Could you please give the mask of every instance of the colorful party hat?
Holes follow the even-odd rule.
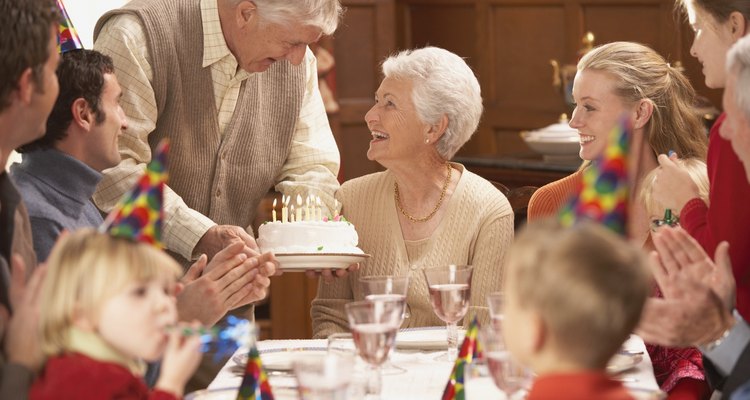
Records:
[[[241,385],[236,400],[273,400],[274,398],[265,368],[264,368],[256,346],[254,344],[250,349],[247,363]]]
[[[115,206],[99,229],[102,232],[106,232],[115,237],[123,237],[134,241],[152,244],[158,248],[162,248],[161,235],[163,216],[163,190],[167,177],[167,170],[166,157],[168,149],[168,140],[162,140],[157,147],[150,162],[147,166],[144,174],[137,183]]]
[[[480,358],[482,354],[482,347],[478,340],[479,323],[475,315],[468,328],[457,358],[442,397],[443,400],[465,400],[464,381],[464,375],[466,366],[471,363],[476,359]]]
[[[627,229],[627,213],[629,193],[627,158],[631,128],[628,120],[623,118],[619,124],[614,127],[610,134],[609,143],[604,153],[583,171],[582,181],[577,192],[561,210],[559,217],[562,226],[571,226],[582,220],[592,220],[600,223],[620,234],[626,235]]]
[[[83,49],[83,46],[76,30],[67,12],[62,0],[57,0],[57,6],[61,13],[61,19],[59,27],[58,52],[61,54],[72,50]]]

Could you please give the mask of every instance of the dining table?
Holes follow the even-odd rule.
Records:
[[[397,336],[395,349],[390,353],[390,362],[404,370],[399,373],[390,373],[386,369],[382,379],[382,392],[380,398],[385,399],[435,400],[441,399],[455,363],[444,361],[435,361],[437,357],[447,351],[427,340],[428,336],[442,335],[445,331],[445,327],[420,328],[402,329]],[[619,362],[625,361],[626,365],[615,365],[611,371],[613,378],[621,381],[637,399],[658,399],[665,398],[656,381],[651,362],[644,343],[641,338],[631,334],[621,348]],[[292,359],[306,353],[323,353],[327,351],[328,341],[324,339],[303,339],[301,340],[265,340],[255,343],[261,358],[275,364],[278,360],[278,354]],[[223,398],[234,399],[243,377],[244,365],[247,361],[248,348],[239,348],[220,371],[204,393],[226,393],[225,397],[217,395],[206,398],[219,400]],[[290,371],[276,371],[271,364],[268,370],[269,381],[275,398],[280,400],[297,399],[296,380]],[[491,378],[486,378],[485,382],[471,380],[472,385],[467,385],[467,400],[478,399],[504,399],[505,395],[491,383]],[[203,399],[197,395],[196,400]]]

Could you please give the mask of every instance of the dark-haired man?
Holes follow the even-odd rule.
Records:
[[[11,175],[27,205],[33,234],[34,248],[39,261],[46,260],[61,231],[101,225],[102,216],[91,199],[104,170],[115,166],[121,161],[118,149],[118,138],[127,126],[125,114],[119,104],[122,91],[114,74],[114,67],[110,57],[93,50],[74,50],[63,54],[56,73],[60,84],[60,93],[48,119],[46,132],[42,138],[18,148],[23,154],[23,161],[11,167]]]
[[[59,90],[55,70],[59,57],[56,49],[59,15],[54,0],[0,0],[0,26],[4,26],[0,39],[0,137],[0,165],[5,165],[12,150],[41,136],[45,130],[45,124]],[[0,365],[1,369],[0,399],[25,399],[35,369],[39,368],[43,360],[39,346],[37,303],[42,270],[37,271],[27,282],[27,277],[36,264],[31,238],[31,231],[26,210],[20,195],[4,170],[0,170],[0,339],[4,345]],[[14,265],[12,278],[9,265]]]

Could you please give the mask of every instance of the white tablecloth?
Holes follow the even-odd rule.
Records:
[[[383,375],[382,399],[424,399],[434,400],[440,398],[448,380],[453,364],[446,362],[438,362],[433,359],[441,352],[397,351],[391,354],[392,363],[408,370],[405,374]],[[643,351],[643,359],[636,367],[620,375],[626,387],[636,390],[653,391],[658,390],[651,362],[643,342],[639,337],[632,335],[623,347],[631,351]],[[239,387],[241,380],[240,369],[231,358],[209,386],[209,389]],[[257,343],[260,350],[319,347],[326,347],[326,340],[268,340]],[[270,382],[278,398],[294,398],[293,392],[294,378],[271,376]],[[248,349],[239,349],[236,354],[246,353]],[[470,398],[476,398],[472,392]],[[488,398],[486,395],[479,398]]]

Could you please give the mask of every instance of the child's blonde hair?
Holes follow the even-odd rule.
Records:
[[[708,204],[709,190],[709,184],[706,164],[698,158],[687,158],[685,159],[678,159],[674,161],[678,166],[686,170],[695,184],[697,185],[699,198]],[[665,207],[656,201],[652,195],[654,187],[658,184],[655,180],[660,167],[657,167],[646,175],[643,180],[639,193],[639,201],[643,204],[648,215],[653,216],[659,216],[663,215],[665,211]]]
[[[53,250],[47,262],[48,270],[43,286],[40,323],[42,335],[42,347],[45,355],[57,355],[69,349],[68,334],[76,316],[85,316],[98,319],[102,304],[130,283],[150,280],[158,277],[173,274],[176,278],[181,272],[181,268],[169,255],[145,243],[138,243],[97,232],[91,229],[83,229],[61,238]]]
[[[508,264],[508,283],[516,294],[514,301],[523,309],[532,310],[541,316],[559,355],[589,369],[603,369],[639,321],[642,309],[651,287],[651,276],[644,256],[640,250],[600,225],[585,222],[568,229],[563,228],[557,220],[544,220],[527,226],[518,237],[511,249]]]

